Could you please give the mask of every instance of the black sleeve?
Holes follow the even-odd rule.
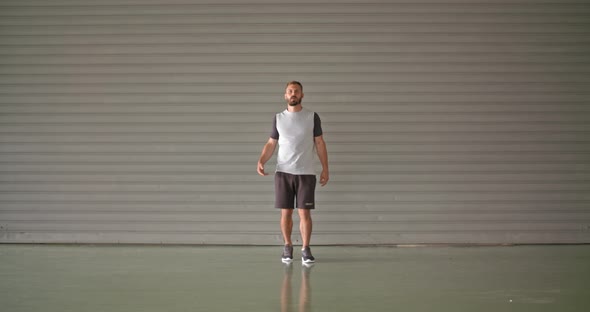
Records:
[[[318,114],[316,113],[314,113],[314,137],[317,137],[322,135],[323,133],[321,125],[321,120]]]
[[[273,139],[278,140],[279,138],[279,134],[276,125],[276,114],[275,117],[273,119],[273,125],[270,136]]]

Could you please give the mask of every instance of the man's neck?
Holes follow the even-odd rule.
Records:
[[[287,110],[290,112],[300,112],[303,108],[301,104],[297,104],[299,105],[293,106],[288,105]]]

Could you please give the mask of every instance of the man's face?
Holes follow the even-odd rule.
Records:
[[[303,98],[304,94],[303,94],[301,89],[298,85],[294,84],[290,84],[292,85],[288,85],[286,91],[285,95],[285,99],[287,102],[289,106],[296,106],[300,104]]]

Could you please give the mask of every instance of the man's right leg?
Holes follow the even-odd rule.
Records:
[[[294,209],[281,209],[281,219],[280,224],[282,233],[284,240],[285,245],[292,246],[291,233],[292,235],[293,220],[292,216],[293,212]]]
[[[285,245],[283,250],[282,261],[287,263],[293,261],[293,249],[291,237],[293,224],[292,213],[293,215],[295,194],[293,190],[293,176],[282,172],[276,172],[275,177],[275,207],[281,209],[281,216],[280,225]]]
[[[287,209],[283,208],[281,211],[281,229],[283,236],[285,244],[282,256],[282,262],[287,263],[291,263],[293,259],[293,247],[291,237],[293,222],[292,217],[293,209]]]

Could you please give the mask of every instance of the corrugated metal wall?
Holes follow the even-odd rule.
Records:
[[[382,243],[590,243],[590,7],[587,1],[371,1],[326,0],[319,2],[277,4],[273,1],[116,0],[0,0],[0,242],[197,243],[280,244],[278,212],[273,209],[273,179],[260,177],[255,172],[256,162],[269,133],[273,114],[286,107],[282,98],[285,82],[294,79],[304,82],[304,106],[321,113],[331,164],[331,183],[319,190],[313,244]]]

